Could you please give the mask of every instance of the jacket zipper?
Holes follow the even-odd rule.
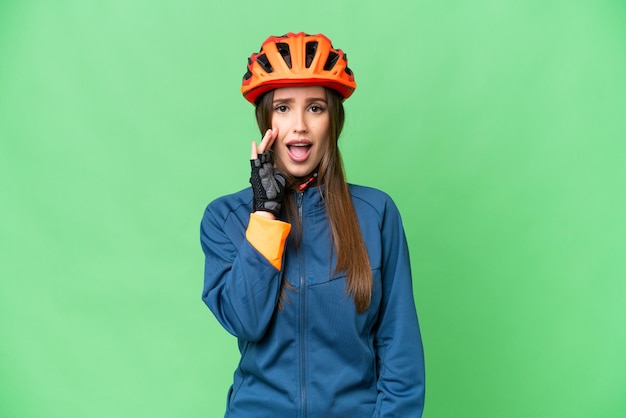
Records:
[[[305,331],[306,321],[305,315],[306,311],[306,284],[304,256],[300,246],[298,251],[299,265],[299,280],[300,288],[299,297],[300,301],[299,308],[300,312],[299,325],[300,330],[299,334],[300,364],[300,380],[301,418],[306,418],[307,414],[307,409],[306,405],[307,401],[306,380],[306,335]],[[302,226],[303,220],[303,192],[296,192],[296,203],[301,232],[303,230]]]

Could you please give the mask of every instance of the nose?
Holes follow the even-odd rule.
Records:
[[[296,133],[305,133],[308,131],[306,117],[305,112],[298,112],[296,113],[293,128],[293,132]]]

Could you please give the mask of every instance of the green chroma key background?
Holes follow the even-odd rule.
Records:
[[[238,357],[235,338],[224,332],[201,301],[203,258],[199,245],[198,226],[206,203],[219,196],[247,186],[250,141],[258,139],[251,106],[238,93],[246,61],[268,35],[292,31],[323,32],[348,53],[359,87],[346,104],[347,122],[341,144],[350,181],[382,188],[394,198],[402,213],[411,252],[415,295],[425,344],[428,386],[425,418],[626,418],[626,4],[622,1],[367,1],[361,0],[278,3],[189,1],[4,1],[0,3],[0,416],[13,418],[220,417]]]

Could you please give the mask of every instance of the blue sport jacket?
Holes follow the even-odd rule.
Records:
[[[336,258],[332,248],[328,222],[320,187],[312,187],[295,196],[301,219],[303,241],[296,250],[290,235],[285,244],[281,269],[274,267],[246,238],[252,203],[251,188],[219,198],[208,205],[201,223],[201,243],[205,256],[205,269],[203,299],[225,330],[237,337],[241,358],[227,397],[226,417],[283,418],[421,417],[424,404],[425,386],[423,349],[414,302],[408,249],[400,215],[390,196],[376,189],[350,185],[350,191],[370,260],[374,283],[371,303],[367,311],[358,315],[352,297],[345,292],[345,274],[334,272]],[[283,276],[290,285],[285,287],[286,297],[278,307]]]

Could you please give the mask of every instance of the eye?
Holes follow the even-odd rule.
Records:
[[[274,111],[280,113],[285,113],[288,109],[286,105],[277,105],[274,107]]]
[[[322,113],[325,109],[324,107],[316,104],[314,104],[309,107],[309,110],[314,113]]]

